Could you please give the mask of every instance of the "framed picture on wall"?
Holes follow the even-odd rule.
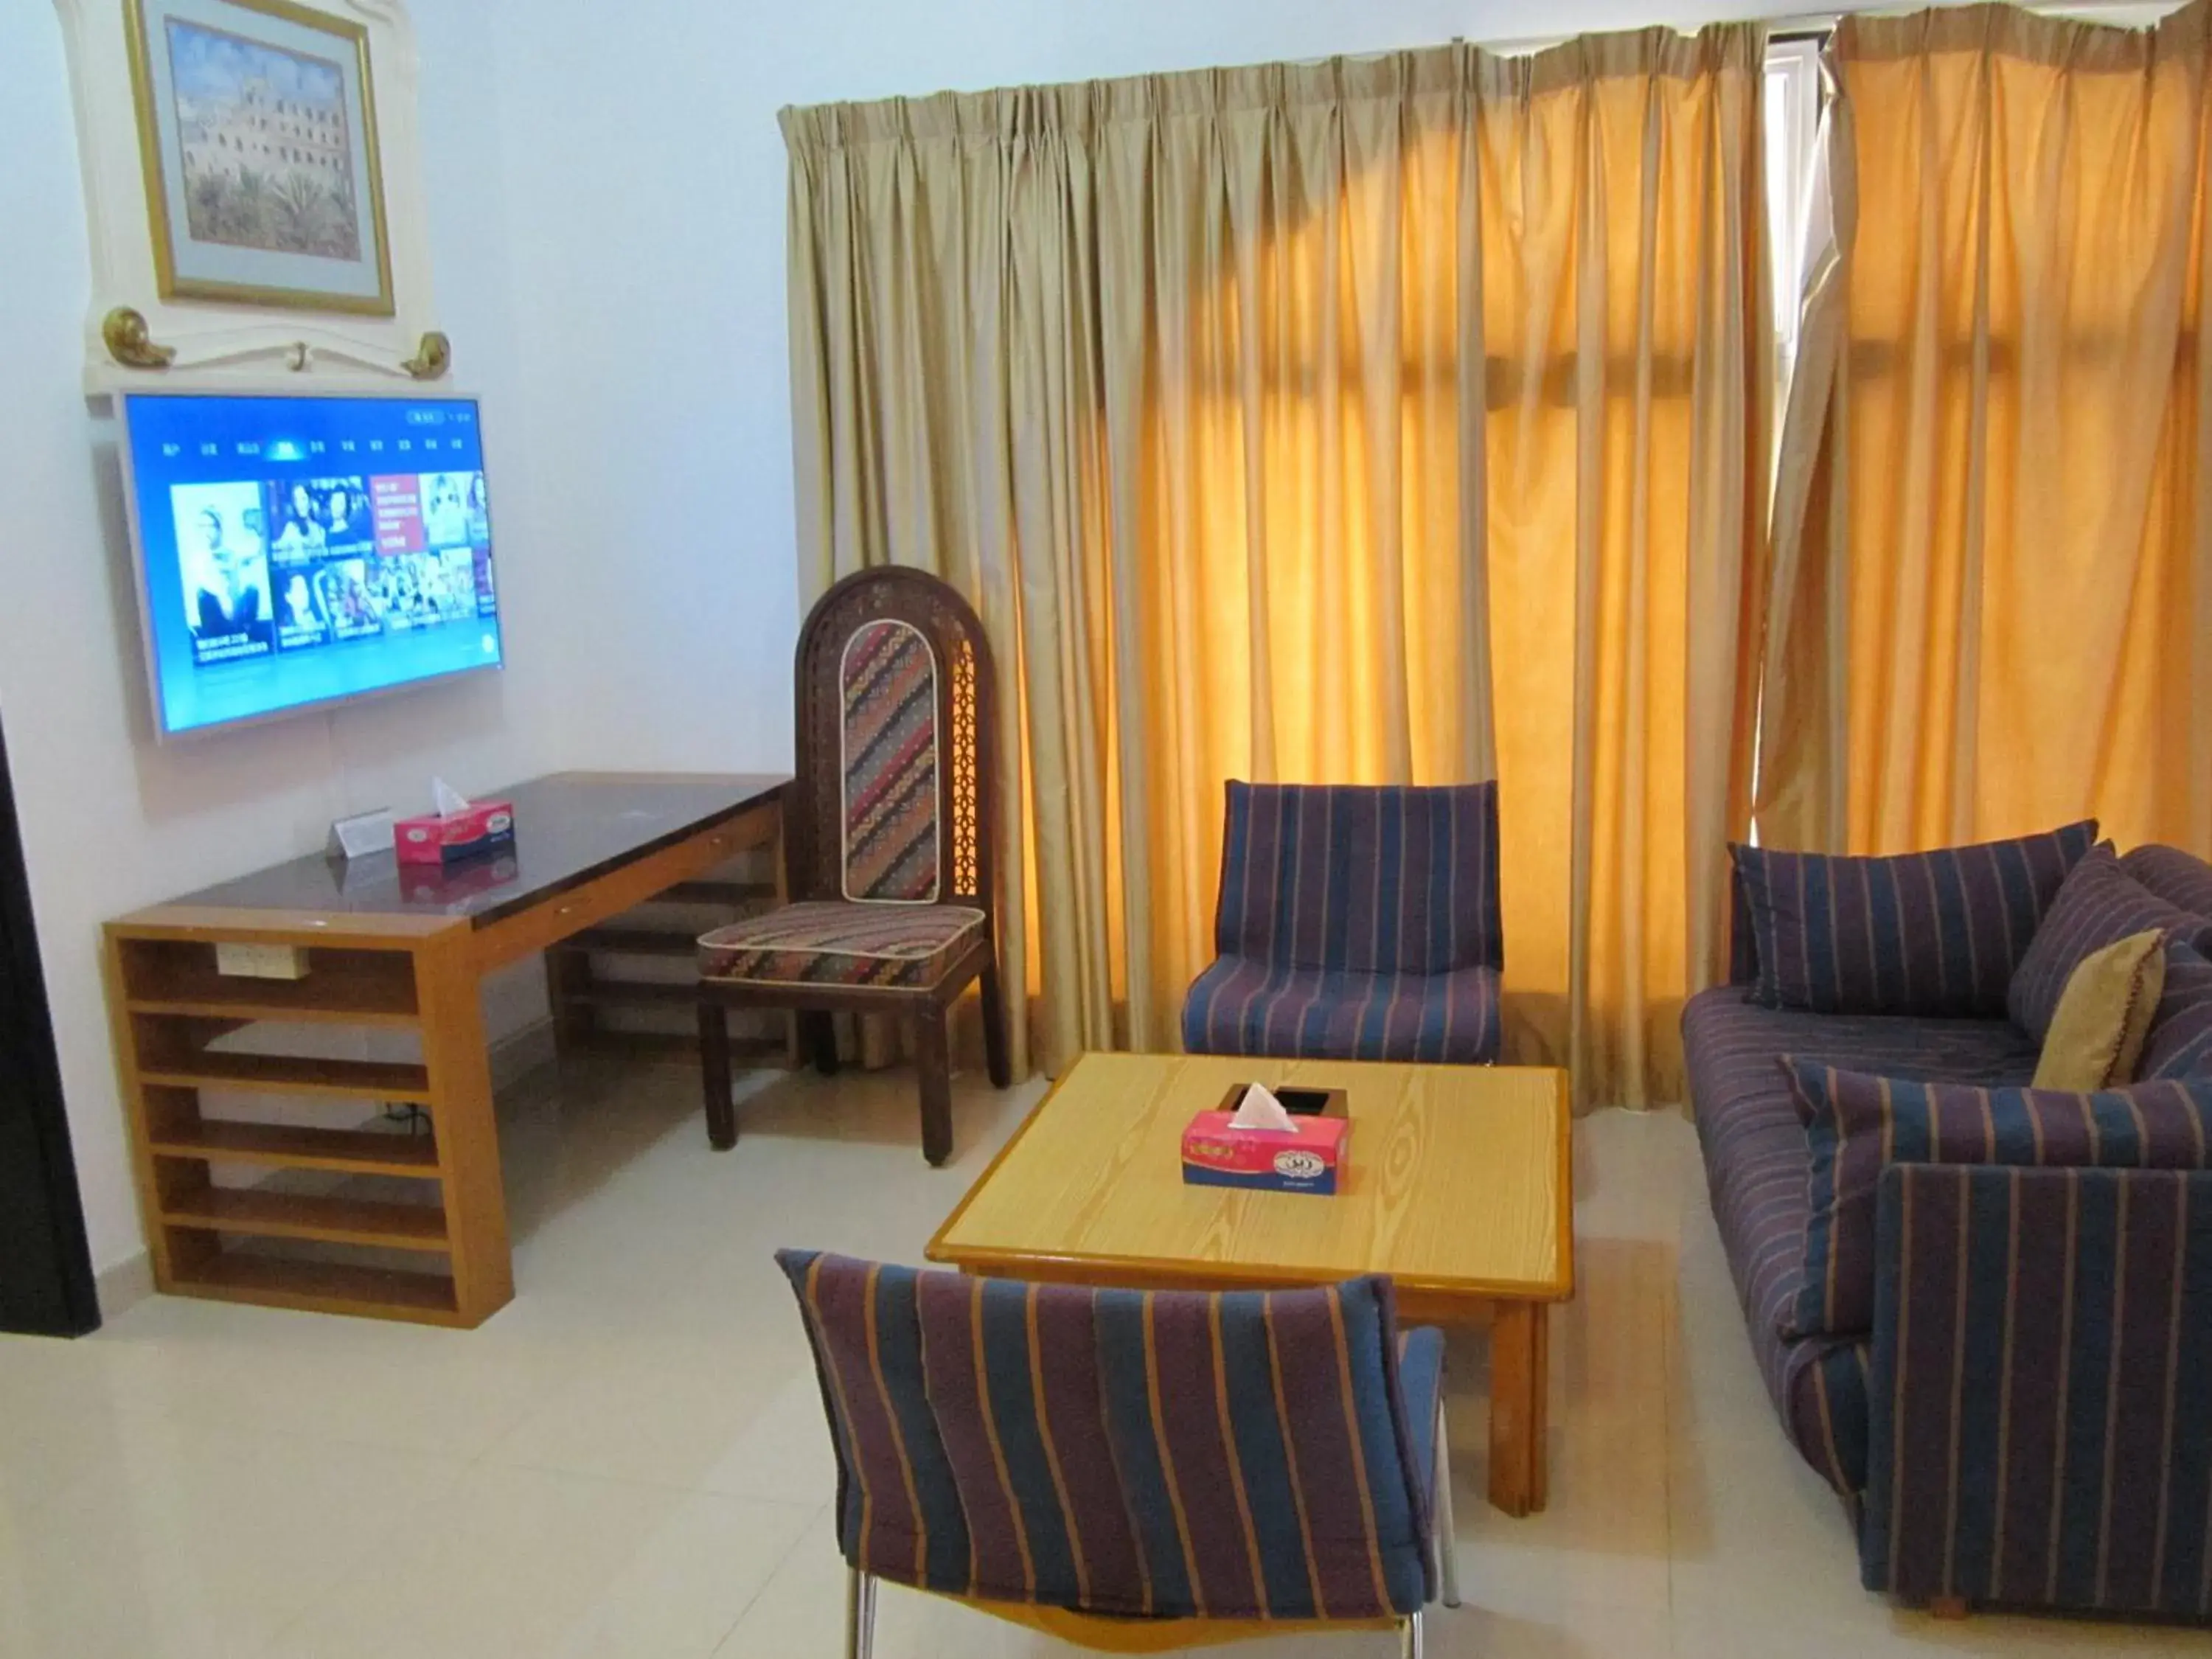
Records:
[[[131,79],[160,296],[392,316],[394,303],[368,31],[362,25],[283,0],[125,0]]]

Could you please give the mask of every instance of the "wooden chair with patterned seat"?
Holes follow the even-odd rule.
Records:
[[[787,904],[702,936],[697,1003],[709,1141],[720,1150],[736,1143],[726,1010],[737,1006],[798,1011],[804,1045],[824,1074],[836,1071],[836,1013],[892,1012],[909,1019],[920,1081],[923,1154],[934,1166],[952,1151],[947,1015],[963,990],[979,980],[988,1067],[994,1087],[1012,1081],[993,924],[992,838],[995,813],[993,662],[979,618],[956,591],[923,571],[890,567],[863,571],[836,583],[813,608],[802,629],[796,657],[796,775],[784,805]]]
[[[848,1571],[847,1656],[868,1655],[879,1580],[928,1592],[1083,1646],[1118,1652],[1159,1652],[1259,1637],[1351,1628],[1395,1632],[1402,1652],[1419,1658],[1429,1601],[1458,1606],[1439,1331],[1397,1329],[1390,1281],[1372,1276],[1316,1288],[1215,1292],[1097,1289],[922,1272],[808,1251],[781,1251],[777,1259],[796,1291],[820,1382],[838,1469],[833,1520]]]

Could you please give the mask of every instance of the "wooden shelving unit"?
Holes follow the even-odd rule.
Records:
[[[593,1051],[684,1064],[698,1059],[693,976],[643,979],[609,969],[643,963],[667,971],[671,964],[696,961],[698,935],[708,927],[768,908],[780,897],[776,883],[720,874],[675,884],[644,906],[604,926],[582,931],[548,950],[548,971],[556,1034],[563,1054]],[[788,1016],[756,1016],[756,1030],[732,1032],[732,1056],[761,1063],[793,1063],[797,1051]],[[653,1029],[613,1024],[601,1017],[608,1010],[654,1010],[671,1017],[672,1029]],[[695,921],[668,918],[670,906],[679,907]],[[704,927],[696,921],[702,909],[716,913]]]
[[[547,951],[558,1030],[599,1005],[672,1010],[690,1000],[688,985],[665,981],[698,931],[641,921],[656,905],[729,909],[773,896],[772,884],[732,878],[742,857],[776,868],[782,777],[563,774],[514,786],[520,851],[507,866],[483,866],[443,885],[305,858],[108,922],[104,963],[118,1065],[155,1285],[170,1293],[462,1327],[477,1326],[513,1297],[514,1286],[479,983],[494,969]],[[298,978],[264,978],[220,972],[217,950],[227,944],[301,952]],[[658,960],[665,982],[582,983],[595,953],[645,954]],[[669,1036],[616,1029],[601,1033],[608,1048],[659,1054]],[[409,1133],[386,1127],[393,1107],[410,1108]]]
[[[212,1115],[205,1097],[220,1091],[359,1102],[364,1116],[391,1105],[432,1106],[438,1098],[430,1056],[406,1060],[271,1053],[221,1044],[261,1022],[310,1027],[342,1043],[340,1027],[358,1028],[390,1047],[392,1031],[411,1033],[422,1048],[421,954],[429,951],[427,978],[437,973],[433,933],[422,939],[310,947],[299,980],[246,979],[218,974],[212,941],[112,937],[111,958],[126,1072],[137,1115],[154,1251],[164,1288],[238,1300],[457,1324],[476,1322],[453,1265],[456,1238],[481,1223],[458,1210],[451,1135],[311,1126]],[[264,1181],[276,1171],[310,1172],[310,1178],[382,1177],[416,1187],[425,1201],[399,1202],[261,1185],[221,1184],[216,1171],[235,1165]],[[398,1250],[425,1260],[421,1271],[398,1270],[371,1258]],[[267,1241],[311,1243],[319,1254],[303,1257],[266,1251]]]

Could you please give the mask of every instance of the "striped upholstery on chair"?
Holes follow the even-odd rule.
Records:
[[[1441,1340],[1433,1332],[1411,1336],[1404,1373],[1422,1392],[1404,1398],[1389,1283],[1373,1278],[1317,1290],[1209,1295],[1033,1285],[884,1267],[811,1252],[778,1254],[797,1293],[818,1365],[839,1461],[838,1540],[848,1563],[894,1581],[962,1597],[1143,1618],[1349,1620],[1399,1617],[1419,1610],[1433,1590],[1428,1549],[1430,1478],[1411,1419],[1436,1413]]]
[[[1991,1018],[2004,1015],[2009,981],[2063,881],[2094,843],[2097,825],[2090,820],[2041,836],[1887,858],[1850,858],[1730,847],[1748,903],[1759,967],[1751,998],[1765,1006],[1826,1012]]]
[[[2137,1076],[2144,1080],[2212,1077],[2212,960],[2180,940],[2169,939],[2166,948],[2166,979],[2161,999],[2137,1065]]]
[[[2203,948],[2212,948],[2212,923],[2158,896],[2128,875],[2109,842],[2097,847],[2067,876],[2013,976],[2008,995],[2008,1012],[2014,1024],[2039,1041],[2046,1036],[2068,981],[2082,959],[2106,945],[2154,929]]]
[[[856,629],[846,642],[841,669],[844,835],[844,896],[850,900],[934,901],[940,892],[937,665],[928,641],[918,628],[902,620],[874,620]]]
[[[1189,1052],[1464,1063],[1495,1060],[1502,1045],[1499,998],[1503,951],[1498,896],[1496,785],[1388,787],[1262,785],[1230,782],[1215,932],[1218,957],[1187,993],[1182,1018],[1183,1044]]]
[[[1692,1099],[1714,1214],[1746,1316],[1755,1358],[1790,1438],[1813,1467],[1848,1498],[1863,1487],[1865,1474],[1866,1346],[1859,1337],[1787,1339],[1781,1333],[1802,1280],[1808,1203],[1807,1138],[1776,1056],[1786,1051],[1898,1075],[2026,1083],[2036,1064],[2036,1048],[2007,1023],[1824,1015],[1764,1009],[1744,1002],[1741,988],[1728,986],[1697,994],[1686,1006],[1683,1030]]]
[[[1804,1237],[1804,1261],[1795,1310],[1788,1317],[1785,1335],[1856,1335],[1871,1328],[1874,1315],[1876,1239],[1875,1195],[1883,1170],[1894,1164],[1979,1164],[2087,1168],[2203,1169],[2212,1158],[2212,1080],[2156,1082],[2091,1092],[1923,1083],[1880,1077],[1801,1060],[1785,1064],[1810,1151],[1809,1211]]]
[[[2202,1618],[2212,1615],[2212,1559],[2206,1547],[2212,1499],[2212,1175],[2149,1170],[1893,1165],[1881,1177],[1874,1374],[1893,1381],[1871,1402],[1871,1465],[1860,1541],[1864,1583],[1914,1603],[1950,1595],[1988,1603]]]
[[[2128,853],[2120,862],[2128,874],[2159,896],[2199,916],[2212,918],[2212,865],[2181,848],[2159,844],[2146,844]]]
[[[1227,811],[1215,934],[1216,953],[1283,966],[1373,974],[1438,974],[1476,965],[1501,969],[1496,782],[1445,787],[1390,787],[1259,785],[1233,781],[1227,785]]]
[[[1183,1047],[1191,1053],[1472,1064],[1494,1060],[1502,1047],[1499,973],[1480,966],[1437,975],[1364,974],[1275,966],[1225,956],[1204,970],[1186,995],[1182,1019]]]
[[[985,917],[978,909],[952,905],[901,905],[814,901],[792,904],[713,930],[698,939],[702,977],[777,984],[911,987],[935,984],[961,952],[978,939]]]

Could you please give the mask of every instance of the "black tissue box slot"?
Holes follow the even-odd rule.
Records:
[[[1347,1116],[1346,1094],[1343,1089],[1287,1086],[1273,1091],[1288,1114],[1293,1116]],[[1231,1085],[1217,1109],[1231,1114],[1238,1109],[1247,1091],[1254,1085],[1241,1083]]]

